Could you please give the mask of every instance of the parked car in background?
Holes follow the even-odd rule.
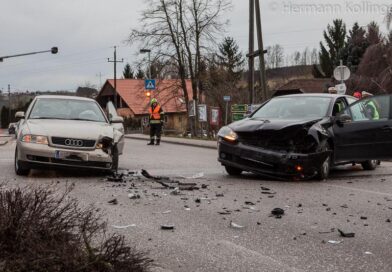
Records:
[[[8,132],[10,135],[15,134],[16,128],[16,123],[10,123],[8,127]]]
[[[324,179],[328,177],[331,167],[338,165],[358,163],[366,170],[375,170],[380,160],[392,158],[392,126],[391,95],[386,95],[366,98],[359,101],[350,96],[331,94],[298,94],[272,98],[247,118],[224,127],[219,132],[219,160],[230,175],[240,175],[244,170],[270,176],[285,178],[313,178]]]
[[[15,153],[15,172],[19,175],[27,175],[30,169],[37,168],[67,167],[103,170],[117,170],[119,157],[122,153],[124,145],[124,137],[123,118],[118,116],[110,101],[108,105],[108,116],[95,100],[78,97],[50,95],[52,96],[39,96],[34,99],[25,113],[21,112],[16,113],[16,118],[21,118],[17,137]]]

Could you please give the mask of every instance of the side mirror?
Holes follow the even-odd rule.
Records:
[[[115,124],[116,123],[123,123],[124,121],[123,117],[117,116],[114,117],[110,119],[111,123]]]
[[[336,121],[338,125],[342,126],[344,124],[352,122],[352,119],[350,115],[346,114],[343,113],[343,114],[337,116]]]
[[[18,119],[24,119],[25,117],[25,113],[21,111],[17,112],[16,111],[15,118]]]

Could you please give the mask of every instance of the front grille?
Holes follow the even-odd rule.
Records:
[[[52,137],[51,140],[52,140],[52,144],[57,145],[59,145],[71,148],[91,148],[95,147],[97,141],[93,140],[78,139],[70,138],[56,137]]]
[[[268,149],[273,150],[280,150],[285,151],[290,150],[291,144],[290,145],[290,140],[286,139],[285,139],[276,134],[275,135],[267,133],[238,133],[239,138],[238,141],[245,145],[259,147]]]

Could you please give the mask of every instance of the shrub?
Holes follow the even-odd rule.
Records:
[[[70,189],[60,195],[54,191],[40,188],[36,189],[23,189],[19,188],[5,189],[0,188],[0,271],[11,272],[29,271],[33,272],[50,271],[75,271],[86,272],[95,271],[99,272],[146,271],[151,267],[152,260],[146,257],[146,253],[137,251],[132,247],[127,246],[124,237],[117,234],[107,234],[107,225],[101,220],[101,216],[94,207],[80,208],[77,201],[69,196]]]

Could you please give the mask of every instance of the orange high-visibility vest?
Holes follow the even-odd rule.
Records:
[[[160,120],[161,118],[160,109],[161,109],[160,105],[157,105],[153,111],[151,107],[149,108],[150,118],[153,120]]]

